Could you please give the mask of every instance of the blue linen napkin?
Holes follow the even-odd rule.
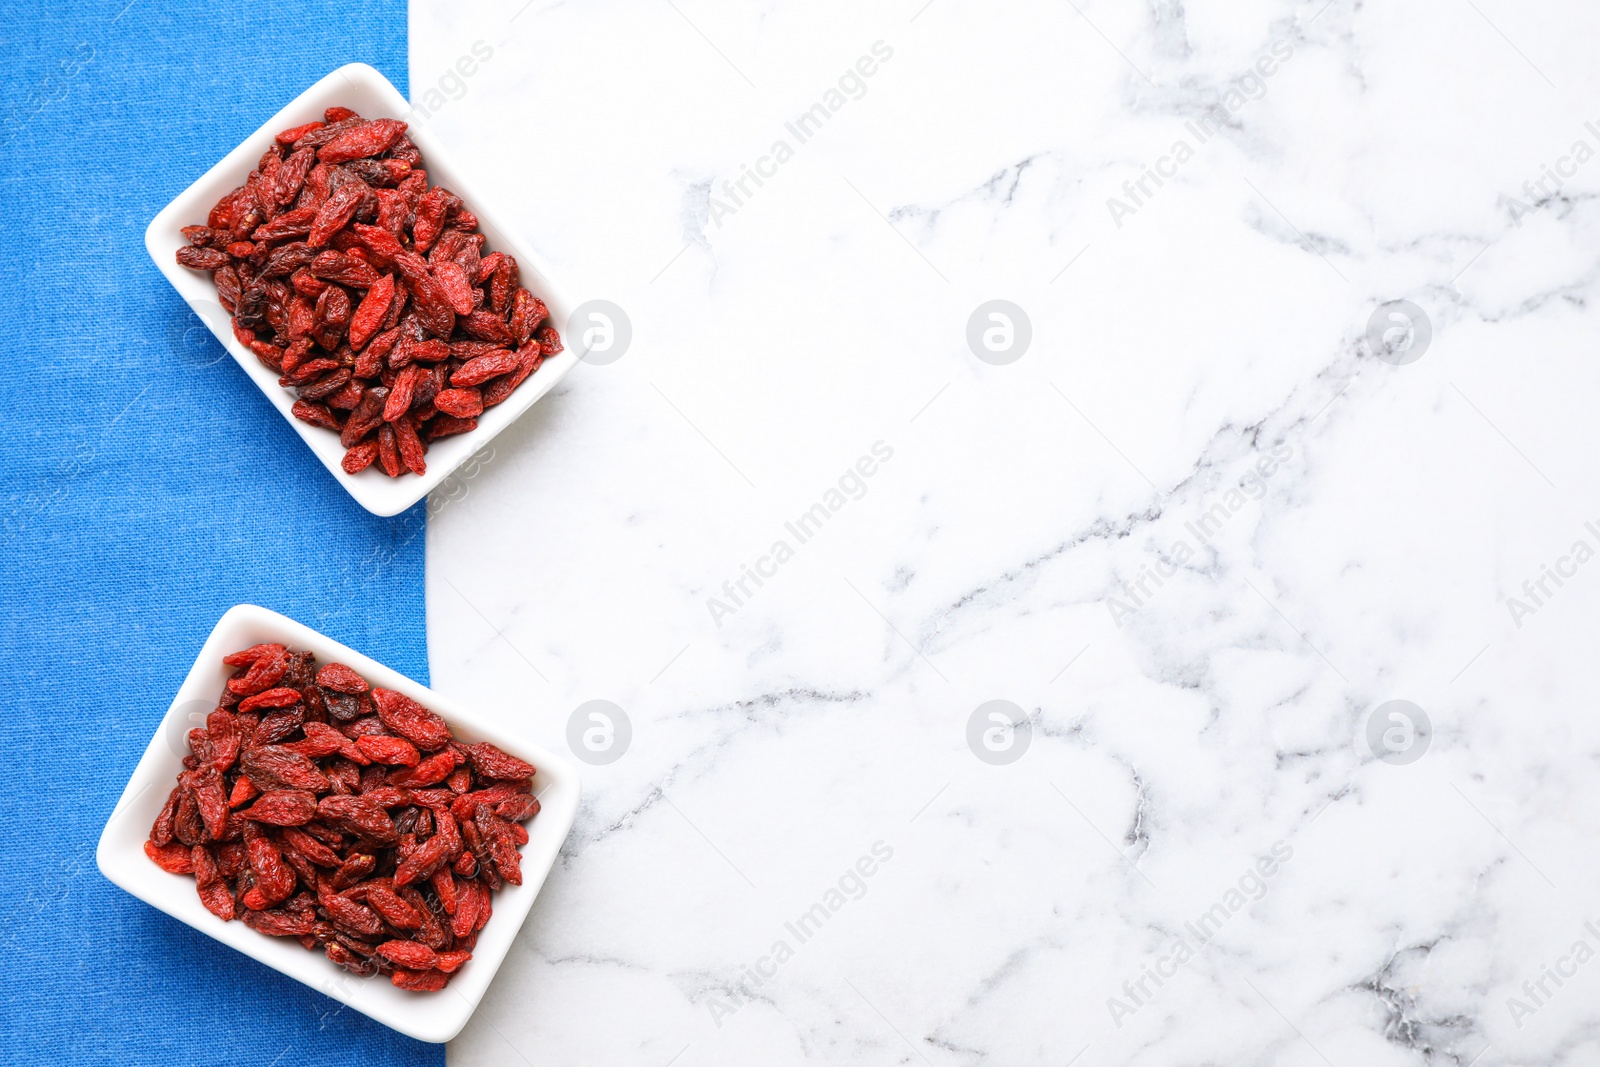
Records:
[[[339,487],[158,273],[143,248],[143,230],[156,212],[293,96],[343,62],[368,61],[403,87],[407,70],[405,0],[207,3],[190,0],[90,0],[83,4],[10,3],[0,13],[7,62],[0,65],[0,568],[0,900],[5,947],[0,998],[0,1060],[10,1063],[220,1064],[443,1064],[443,1048],[410,1040],[159,913],[101,878],[93,848],[120,792],[211,626],[234,603],[251,602],[279,610],[426,682],[423,576],[424,504],[389,521],[369,516]]]

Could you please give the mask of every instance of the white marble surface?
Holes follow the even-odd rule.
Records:
[[[633,347],[615,364],[581,367],[512,430],[428,528],[429,631],[434,684],[558,749],[577,705],[604,698],[626,710],[634,737],[620,760],[585,769],[586,800],[563,856],[479,1014],[448,1050],[452,1064],[996,1064],[1569,1065],[1600,1063],[1599,726],[1591,684],[1600,564],[1567,558],[1577,540],[1600,549],[1600,476],[1594,472],[1600,159],[1558,163],[1579,140],[1600,151],[1599,9],[1504,0],[1073,2],[711,5],[701,0],[512,0],[485,8],[416,0],[410,30],[414,102],[481,39],[494,53],[429,120],[578,297],[615,300],[633,320]],[[1434,724],[1430,747],[1406,766],[1375,760],[1364,739],[1369,715],[1390,699],[1415,701]],[[1026,309],[1034,340],[1014,364],[980,363],[964,340],[969,314],[994,297]],[[1401,367],[1376,359],[1363,338],[1374,308],[1400,298],[1424,309],[1434,336],[1421,358]],[[968,717],[990,699],[1024,708],[1032,742],[1018,762],[994,767],[968,749]],[[805,545],[785,531],[879,441],[893,454]],[[785,130],[881,40],[892,54],[805,144]],[[782,538],[795,552],[719,626],[706,604]],[[737,204],[722,191],[783,138],[794,154]],[[1156,567],[1170,575],[1119,623],[1112,601]],[[820,902],[829,918],[803,943],[787,925]],[[1171,176],[1134,203],[1123,188],[1157,164]],[[1570,572],[1534,603],[1522,589],[1548,565]],[[893,854],[858,884],[846,874],[877,845]],[[1524,191],[1557,163],[1573,176]]]

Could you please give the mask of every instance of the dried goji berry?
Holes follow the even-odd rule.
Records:
[[[181,874],[192,873],[194,869],[191,849],[179,843],[170,843],[164,846],[159,846],[147,839],[143,848],[149,858],[168,873]]]
[[[281,708],[291,706],[300,702],[303,697],[297,688],[277,687],[246,698],[237,706],[240,712],[249,712],[263,707],[272,708]]]
[[[397,886],[404,886],[428,877],[436,869],[452,857],[448,841],[435,836],[422,844],[396,867],[394,881]]]
[[[416,206],[413,227],[413,247],[419,252],[427,252],[443,229],[444,219],[448,205],[444,189],[435,187],[420,198]]]
[[[415,746],[403,737],[383,736],[364,736],[356,739],[355,743],[362,752],[374,762],[394,766],[415,766],[420,762],[420,756]]]
[[[507,349],[501,349],[497,354],[484,356],[471,360],[451,376],[450,383],[453,388],[464,388],[478,386],[492,378],[515,370],[518,366],[515,354]]]
[[[183,791],[181,786],[174,788],[154,821],[149,840],[158,847],[165,847],[173,841],[176,810]]]
[[[412,905],[398,895],[387,885],[376,879],[367,883],[367,904],[391,926],[401,930],[415,930],[422,926],[422,917]]]
[[[320,902],[334,923],[350,930],[361,936],[372,937],[380,935],[383,930],[383,921],[373,910],[364,905],[339,895],[335,894],[321,900]]]
[[[495,807],[495,813],[499,817],[513,823],[520,823],[537,814],[540,809],[540,802],[535,796],[523,795],[503,801]]]
[[[451,919],[451,932],[457,938],[462,938],[473,932],[479,910],[480,882],[473,881],[457,882],[457,908]]]
[[[417,971],[401,968],[396,968],[391,976],[391,981],[394,986],[406,990],[420,992],[432,992],[442,989],[447,983],[450,976],[439,970]]]
[[[512,333],[501,313],[478,310],[461,318],[458,323],[460,330],[469,337],[482,342],[506,345],[512,343]]]
[[[430,441],[449,436],[469,432],[477,427],[478,423],[476,418],[461,419],[441,413],[427,423],[424,436]]]
[[[422,760],[412,767],[399,772],[389,778],[392,784],[406,788],[431,786],[443,781],[456,767],[455,755],[447,750]]]
[[[249,747],[259,747],[273,745],[290,738],[303,726],[305,719],[305,710],[300,704],[289,708],[274,710],[267,714],[256,727],[249,741]]]
[[[230,809],[237,808],[249,802],[259,795],[260,791],[249,778],[241,775],[237,778],[229,795],[228,802]]]
[[[340,133],[322,145],[318,152],[319,159],[323,162],[333,164],[380,155],[396,144],[407,128],[406,122],[390,119],[375,119],[352,127]]]
[[[392,424],[385,422],[378,430],[378,459],[385,473],[391,477],[399,477],[405,469],[400,458]]]
[[[347,666],[336,662],[324,665],[316,674],[316,683],[325,689],[329,689],[348,694],[360,694],[368,691],[369,687],[366,681],[356,672]]]
[[[334,235],[349,223],[370,191],[369,187],[357,178],[352,178],[332,191],[327,199],[316,212],[311,223],[306,229],[307,243],[315,248],[326,245]]]
[[[454,261],[445,260],[432,266],[434,276],[445,296],[458,316],[469,316],[474,310],[473,290],[464,270]]]
[[[241,813],[241,818],[278,826],[298,826],[309,822],[318,815],[318,803],[316,797],[308,791],[275,789],[263,792],[253,805]]]
[[[408,413],[393,424],[397,448],[402,461],[412,473],[420,475],[426,473],[425,447],[416,431],[416,413]]]
[[[225,921],[231,921],[235,916],[236,907],[233,896],[217,867],[216,860],[204,846],[196,845],[191,850],[191,861],[198,894],[204,906],[215,915]]]
[[[400,419],[410,409],[417,383],[424,373],[419,367],[409,366],[397,374],[385,405],[383,416],[385,421],[392,423]]]
[[[314,121],[302,125],[290,128],[281,132],[275,137],[280,144],[290,145],[316,130],[321,129],[326,123],[319,121]]]
[[[180,265],[194,269],[213,271],[229,265],[231,261],[228,253],[210,248],[201,248],[187,245],[177,249],[176,260]]]
[[[480,804],[476,812],[474,822],[480,837],[494,862],[500,876],[512,884],[521,885],[520,856],[510,834],[509,825],[495,815],[488,804]]]
[[[288,666],[286,650],[278,644],[254,660],[243,675],[229,680],[227,686],[230,691],[241,696],[250,696],[275,686],[281,679]]]
[[[441,391],[434,399],[434,403],[439,411],[458,418],[472,418],[482,413],[484,405],[482,396],[478,389],[452,388]]]
[[[325,796],[318,803],[318,816],[321,820],[378,844],[393,844],[397,839],[397,833],[391,820],[384,809],[363,796]]]
[[[327,778],[309,758],[278,745],[250,746],[241,753],[240,764],[244,773],[263,789],[277,788],[303,790],[315,793],[326,791],[329,787]]]
[[[373,688],[372,695],[377,713],[387,728],[411,741],[424,751],[432,751],[445,746],[452,739],[448,727],[439,716],[403,694],[383,688]]]
[[[311,933],[315,923],[315,915],[309,912],[295,912],[283,910],[262,910],[260,911],[247,911],[242,918],[245,924],[258,932],[272,936],[299,936]]]
[[[384,274],[372,284],[351,318],[348,330],[348,338],[352,349],[360,350],[376,334],[381,327],[394,297],[394,274]]]
[[[477,744],[461,746],[475,771],[484,778],[500,780],[519,780],[531,778],[536,774],[536,770],[531,764],[512,756],[495,746],[486,742]]]

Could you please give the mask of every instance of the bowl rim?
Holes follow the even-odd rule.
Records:
[[[517,936],[570,831],[581,796],[581,780],[574,764],[538,745],[506,736],[493,722],[322,633],[269,609],[245,603],[227,610],[209,634],[107,820],[96,847],[96,864],[108,881],[197,930],[387,1026],[422,1041],[437,1043],[453,1038],[471,1017]],[[339,661],[354,669],[375,686],[395,689],[435,711],[465,739],[492,743],[536,766],[535,789],[542,809],[528,825],[529,842],[522,847],[524,882],[495,893],[493,917],[481,933],[472,959],[440,992],[412,994],[380,979],[360,980],[294,940],[264,936],[238,921],[223,923],[201,906],[191,876],[167,874],[150,861],[143,851],[148,829],[182,767],[180,747],[199,707],[212,708],[230,669],[221,664],[222,655],[265,638],[317,653],[319,662]]]
[[[545,260],[499,221],[502,217],[470,182],[448,149],[417,118],[412,106],[381,72],[359,61],[338,67],[299,94],[163,207],[145,228],[145,246],[156,267],[344,489],[366,510],[383,518],[397,515],[418,502],[507,428],[574,368],[580,359],[570,345],[548,360],[504,402],[481,415],[477,430],[430,443],[427,473],[390,479],[374,467],[352,477],[340,465],[345,450],[331,431],[310,425],[292,416],[293,393],[277,384],[278,377],[233,336],[230,315],[221,307],[208,274],[177,265],[173,253],[184,244],[182,226],[203,223],[210,208],[222,195],[242,182],[278,131],[321,117],[324,107],[355,102],[412,123],[406,133],[421,152],[432,184],[443,184],[464,199],[478,219],[489,249],[506,252],[516,258],[524,285],[544,301],[563,338],[574,306],[561,287],[552,281]]]

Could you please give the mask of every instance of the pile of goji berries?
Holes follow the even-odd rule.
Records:
[[[236,669],[205,726],[188,733],[190,755],[144,846],[148,857],[169,873],[194,875],[201,901],[223,921],[239,918],[262,934],[291,937],[361,977],[384,973],[401,989],[439,990],[468,959],[491,912],[491,894],[505,882],[521,885],[519,846],[529,838],[521,823],[539,813],[539,801],[530,794],[535,767],[488,744],[460,744],[440,717],[399,692],[372,687],[351,668],[334,662],[317,669],[313,654],[264,643],[223,658]]]
[[[479,414],[504,400],[563,345],[544,303],[520,284],[516,260],[501,252],[486,252],[476,216],[448,189],[429,185],[420,152],[405,135],[407,123],[392,119],[365,120],[347,107],[327,109],[324,119],[280,132],[246,181],[215,204],[205,225],[183,228],[189,245],[177,251],[178,264],[211,273],[237,338],[299,395],[292,412],[302,420],[338,433],[346,450],[342,468],[353,475],[376,463],[390,476],[425,473],[427,442],[476,428]]]

